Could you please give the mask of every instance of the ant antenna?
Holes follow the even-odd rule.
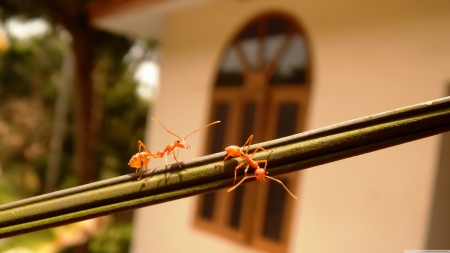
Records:
[[[222,121],[217,121],[213,122],[196,130],[189,134],[184,138],[184,140],[188,138],[187,137],[201,130],[214,124],[220,123]]]
[[[153,117],[151,119],[156,121],[169,133],[175,136],[179,139],[181,140],[182,138],[168,130],[159,120]]]

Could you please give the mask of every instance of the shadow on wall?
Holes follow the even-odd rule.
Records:
[[[440,151],[438,164],[438,168],[436,176],[435,186],[433,199],[429,226],[427,243],[425,249],[450,249],[450,197],[449,199],[450,190],[450,132],[442,134],[440,146]],[[449,82],[447,94],[450,96],[450,84]]]

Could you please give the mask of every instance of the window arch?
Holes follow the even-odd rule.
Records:
[[[253,20],[241,30],[227,47],[223,55],[221,63],[216,79],[216,86],[238,86],[243,85],[245,81],[249,79],[251,74],[256,72],[260,73],[264,73],[265,80],[269,85],[286,84],[301,85],[307,83],[307,79],[308,57],[306,47],[306,43],[303,32],[293,19],[285,15],[272,13],[259,16]]]
[[[305,34],[294,18],[282,13],[266,13],[253,19],[238,32],[226,46],[222,54],[214,82],[214,86],[211,118],[223,123],[210,130],[210,141],[207,145],[207,153],[223,152],[224,147],[231,145],[243,145],[250,135],[254,134],[254,143],[290,135],[303,131],[305,123],[311,80],[310,76],[311,68],[309,53]],[[268,181],[257,186],[253,183],[242,185],[232,192],[220,191],[209,193],[199,197],[195,223],[199,227],[222,235],[236,241],[274,252],[286,251],[289,236],[288,234],[292,211],[293,201],[280,185]],[[295,192],[299,179],[299,172],[277,177]]]

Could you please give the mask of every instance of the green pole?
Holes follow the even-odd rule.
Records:
[[[222,162],[226,152],[222,152],[183,162],[181,170],[176,164],[150,169],[146,176],[148,180],[137,181],[138,174],[132,174],[51,193],[3,205],[0,206],[0,238],[8,237],[21,234],[71,223],[113,213],[139,208],[230,187],[234,181],[234,168],[242,161],[238,158],[232,159]],[[357,119],[334,125],[262,143],[252,145],[252,149],[260,146],[273,151],[269,157],[266,152],[260,152],[255,155],[254,160],[268,159],[268,175],[274,176],[308,168],[412,141],[445,132],[450,130],[450,97],[431,101]]]

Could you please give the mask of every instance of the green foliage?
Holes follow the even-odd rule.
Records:
[[[128,252],[130,239],[131,241],[132,227],[129,222],[113,222],[110,226],[101,228],[101,230],[88,244],[90,252],[103,253],[117,253]]]
[[[43,193],[54,110],[61,76],[61,67],[65,45],[56,31],[47,35],[23,40],[10,40],[11,45],[9,50],[0,54],[0,151],[0,204],[38,195]],[[123,58],[130,48],[132,41],[105,33],[100,33],[96,54],[96,65],[94,73],[94,95],[92,128],[94,128],[95,148],[94,163],[95,173],[98,180],[135,172],[126,165],[131,156],[137,152],[137,140],[143,139],[148,106],[148,102],[140,99],[136,93],[136,84],[132,76],[132,70],[124,63]],[[113,216],[108,224],[96,232],[88,243],[91,252],[127,252],[131,235],[132,212],[127,212],[118,219]],[[73,110],[74,106],[71,99],[71,108],[66,125],[58,183],[58,190],[76,186],[76,176],[73,165],[74,159],[75,132]],[[43,238],[41,233],[29,233],[31,234],[11,238],[1,245],[0,251],[20,246],[35,250],[42,246],[31,242],[51,242],[53,237],[49,236]],[[44,235],[53,234],[52,230],[45,230]]]
[[[43,99],[50,100],[55,98],[55,84],[54,80],[55,70],[60,68],[62,56],[62,43],[56,35],[52,34],[41,38],[35,38],[19,41],[12,38],[10,49],[2,54],[0,60],[0,100],[12,96],[22,97],[27,96],[41,96]]]
[[[8,202],[12,199],[20,199],[41,193],[43,171],[46,166],[46,159],[51,129],[51,122],[62,56],[62,43],[55,33],[47,36],[20,41],[11,39],[11,47],[0,55],[0,102],[0,148],[4,152],[0,152],[0,166],[3,175],[0,179],[0,188],[13,194],[0,194],[0,203]]]
[[[8,250],[15,249],[19,252],[27,252],[26,249],[31,252],[30,249],[34,249],[34,253],[38,251],[43,252],[42,249],[52,241],[56,238],[51,230],[43,230],[35,232],[29,234],[21,235],[15,237],[8,240],[4,240],[0,245],[0,252],[4,252]],[[25,251],[20,251],[20,249],[25,249],[23,250]]]

